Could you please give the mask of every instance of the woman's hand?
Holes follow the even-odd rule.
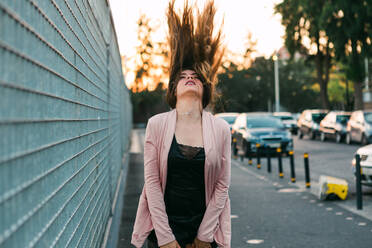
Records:
[[[181,247],[176,240],[173,241],[165,245],[159,247],[162,248],[181,248]]]
[[[195,238],[194,241],[193,246],[191,247],[196,248],[211,248],[211,244],[209,242],[205,242],[200,240],[197,238]]]

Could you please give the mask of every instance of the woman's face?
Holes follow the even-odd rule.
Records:
[[[202,99],[203,93],[203,85],[200,79],[200,78],[196,72],[192,70],[183,70],[180,75],[180,79],[178,82],[176,90],[176,96],[177,98],[181,97],[185,95],[195,95],[199,98]]]

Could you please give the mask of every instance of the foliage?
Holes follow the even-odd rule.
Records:
[[[282,14],[282,23],[285,27],[285,44],[289,52],[293,55],[297,52],[307,56],[308,59],[314,60],[317,74],[317,82],[320,87],[320,95],[323,108],[329,108],[329,102],[327,88],[329,77],[329,71],[331,67],[331,60],[332,46],[329,41],[326,31],[323,29],[319,20],[324,7],[324,0],[314,0],[310,1],[296,0],[284,0],[283,2],[275,6],[275,12]]]
[[[271,111],[274,101],[274,69],[273,60],[260,57],[255,60],[250,68],[243,70],[236,70],[228,71],[220,75],[219,83],[217,87],[222,96],[216,104],[215,109],[216,112],[238,112],[261,111]],[[314,91],[311,87],[315,82],[311,74],[312,72],[304,60],[298,60],[280,64],[280,71],[279,75],[280,87],[280,99],[282,108],[289,111],[296,112],[308,108],[312,108],[319,107],[320,103],[315,100],[318,92]]]
[[[135,59],[135,67],[134,71],[135,75],[135,81],[132,89],[131,96],[133,107],[133,119],[134,123],[140,122],[145,123],[149,117],[157,113],[167,111],[168,107],[165,101],[165,96],[166,92],[164,82],[168,75],[168,68],[166,65],[168,61],[168,57],[167,46],[165,42],[154,42],[152,36],[156,28],[151,23],[150,19],[144,15],[141,15],[138,21],[138,37],[139,43],[137,47],[137,55]]]
[[[163,88],[163,84],[159,83],[154,91],[150,91],[147,89],[139,92],[135,92],[131,91],[131,98],[133,109],[133,123],[146,123],[149,118],[154,115],[161,112],[167,111],[169,108],[165,100],[165,96],[166,92]]]
[[[311,1],[297,0],[285,0],[281,3],[276,5],[275,12],[282,14],[282,24],[286,27],[285,44],[291,54],[298,52],[307,55],[309,59],[314,59],[317,72],[317,79],[320,85],[320,91],[323,104],[323,108],[329,106],[328,101],[328,85],[330,70],[335,61],[343,63],[345,70],[342,72],[346,75],[346,79],[352,81],[354,86],[355,109],[363,109],[362,92],[362,82],[365,76],[364,65],[364,58],[371,56],[372,51],[371,47],[372,31],[372,5],[370,1],[364,0],[315,0]],[[333,81],[331,89],[335,90],[335,81]],[[336,100],[332,96],[331,100]]]
[[[135,66],[134,73],[135,71],[135,84],[131,91],[137,92],[146,89],[155,89],[160,81],[164,82],[168,74],[168,67],[166,66],[168,58],[167,46],[165,42],[157,42],[153,41],[153,33],[158,29],[151,24],[151,19],[145,16],[146,15],[141,15],[137,23],[138,25],[138,39],[139,43],[136,49]]]
[[[354,82],[355,98],[355,109],[363,109],[362,94],[362,83],[365,77],[364,62],[364,58],[370,56],[372,51],[371,47],[372,31],[372,5],[365,0],[355,0],[351,1],[345,0],[327,0],[322,14],[320,18],[320,22],[324,29],[326,29],[330,39],[335,48],[335,57],[345,65],[345,72],[348,79]]]

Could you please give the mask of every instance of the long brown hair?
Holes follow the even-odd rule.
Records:
[[[187,0],[185,1],[182,14],[175,11],[175,0],[172,0],[169,4],[167,14],[168,26],[169,30],[168,37],[168,41],[170,49],[170,76],[166,99],[171,108],[175,108],[176,102],[175,90],[182,70],[190,69],[195,71],[199,76],[203,84],[203,99],[202,104],[204,108],[214,100],[215,90],[215,86],[217,83],[217,71],[220,65],[224,50],[221,44],[221,27],[215,35],[213,35],[214,23],[214,18],[216,11],[214,4],[214,0],[209,0],[202,11],[197,10],[195,18],[193,8],[189,5]]]

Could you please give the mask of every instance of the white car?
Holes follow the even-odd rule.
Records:
[[[360,155],[361,177],[361,180],[362,184],[370,186],[372,186],[372,144],[359,148],[355,153]],[[355,155],[352,161],[353,174],[354,172],[354,175],[356,170],[355,168],[356,164]]]
[[[274,111],[273,116],[278,118],[282,121],[284,125],[291,133],[296,135],[298,130],[297,123],[297,122],[293,116],[290,112],[275,112]]]
[[[228,123],[230,127],[230,131],[232,130],[232,126],[234,123],[236,119],[239,114],[240,113],[230,112],[224,112],[226,113],[221,113],[215,114],[215,116],[223,119]]]

